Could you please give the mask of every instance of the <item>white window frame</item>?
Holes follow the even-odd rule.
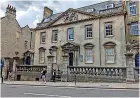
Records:
[[[88,9],[85,11],[89,12],[92,12],[96,9],[90,8],[92,9]]]
[[[58,41],[58,30],[54,30],[52,31],[52,42],[57,42]],[[57,37],[55,38],[55,37]],[[56,40],[55,39],[56,39]]]
[[[105,24],[105,37],[113,36],[113,22],[106,22]],[[106,28],[108,26],[109,26],[110,24],[112,28],[108,28],[110,27]],[[107,32],[108,31],[110,32]],[[108,35],[107,36],[107,34],[108,34]]]
[[[57,50],[54,50],[53,52],[54,60],[53,58],[53,63],[55,63],[56,65],[57,61]]]
[[[41,32],[40,39],[41,44],[42,43],[46,43],[46,32]],[[45,41],[43,41],[44,38]],[[43,36],[43,34],[44,34],[44,35]]]
[[[108,64],[113,63],[115,63],[115,47],[111,47],[109,48],[105,48],[106,60],[107,65]],[[107,51],[108,49],[112,49],[112,53],[108,54]],[[109,60],[109,57],[112,57],[113,59],[113,61]]]
[[[139,23],[137,22],[133,23],[131,25],[131,34],[134,35],[140,35],[139,28]],[[138,29],[134,31],[138,31],[138,33],[136,34],[133,33],[133,28],[135,27],[136,29],[136,25]]]
[[[136,15],[137,11],[136,13],[136,2],[133,2],[129,3],[129,5],[130,15]],[[135,13],[132,13],[131,8],[132,8],[135,7]],[[130,4],[131,4],[131,5],[130,6]]]
[[[72,27],[73,28],[68,28],[67,31],[67,36],[68,40],[72,40],[70,41],[74,40],[74,28]],[[69,29],[72,29],[73,32],[72,36],[73,34],[73,39],[70,39],[69,36],[70,35],[69,32],[70,34]]]
[[[86,39],[91,38],[93,38],[93,34],[92,30],[93,32],[92,28],[92,24],[88,25],[85,26],[85,31],[86,35],[85,33]],[[88,28],[91,28],[91,31],[87,31]],[[89,33],[90,33],[90,34],[89,35]],[[90,35],[92,36],[89,36]]]
[[[45,62],[45,50],[43,49],[39,49],[39,62],[40,64],[44,64]]]
[[[114,4],[108,4],[107,6],[106,4],[106,9],[109,9],[114,7]]]
[[[93,63],[93,48],[85,48],[85,63],[89,64],[92,63]]]

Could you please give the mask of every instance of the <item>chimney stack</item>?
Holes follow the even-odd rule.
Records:
[[[5,15],[8,16],[9,16],[16,19],[16,8],[8,4],[8,6],[7,6]]]
[[[44,9],[43,18],[51,16],[53,14],[53,10],[52,10],[49,8],[45,6]]]

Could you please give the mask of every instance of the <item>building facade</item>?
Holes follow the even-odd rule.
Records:
[[[126,41],[125,36],[125,22],[124,17],[126,13],[123,7],[123,3],[120,1],[105,1],[107,2],[102,2],[97,4],[89,5],[91,6],[82,7],[77,9],[73,9],[71,8],[61,13],[55,14],[54,15],[52,10],[46,7],[44,9],[44,13],[47,13],[46,18],[45,15],[41,23],[39,23],[36,29],[35,51],[34,65],[44,65],[48,66],[49,64],[47,56],[50,54],[50,50],[53,51],[51,52],[54,57],[53,64],[53,69],[58,69],[58,67],[61,71],[61,66],[63,66],[64,62],[63,57],[64,55],[68,55],[68,61],[67,66],[75,66],[96,67],[124,67],[126,66],[126,62],[124,54],[126,52],[125,47]]]
[[[125,9],[127,12],[125,19],[126,21],[126,42],[130,42],[128,43],[132,44],[133,48],[133,55],[134,53],[133,60],[134,64],[133,65],[137,67],[139,67],[140,56],[139,53],[139,45],[140,33],[139,29],[140,27],[139,23],[140,25],[139,20],[139,3],[140,5],[139,1],[135,1],[129,0],[130,1],[126,1],[124,2],[125,8]]]
[[[33,64],[33,53],[35,45],[35,31],[32,29],[28,27],[30,26],[21,27],[16,19],[16,10],[13,6],[9,5],[8,6],[6,9],[5,16],[1,18],[1,59],[5,60],[4,61],[4,75],[6,79],[9,71],[13,71],[15,69],[14,60],[15,60],[14,57],[19,57],[18,61],[19,63],[17,64],[22,64],[29,65]]]

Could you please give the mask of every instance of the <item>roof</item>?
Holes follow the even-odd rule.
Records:
[[[77,11],[83,12],[87,14],[87,13],[91,14],[89,13],[93,14],[100,11],[101,10],[105,10],[106,9],[106,5],[112,4],[115,6],[113,7],[118,7],[123,5],[122,1],[120,0],[121,1],[116,1],[108,0],[110,1],[106,1],[99,3],[94,4],[87,6],[81,7],[73,10],[79,10]],[[42,23],[38,23],[37,28],[40,27],[38,28],[46,26],[61,16],[64,12],[62,12],[60,13],[52,14],[51,16],[43,18],[41,22]],[[88,9],[95,9],[91,12],[87,12]]]

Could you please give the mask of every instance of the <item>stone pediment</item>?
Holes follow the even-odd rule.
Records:
[[[75,9],[69,9],[63,13],[57,18],[53,20],[53,21],[49,23],[49,26],[54,26],[64,24],[75,22],[77,21],[77,22],[81,20],[84,20],[96,17],[95,15],[87,12],[82,11]]]

